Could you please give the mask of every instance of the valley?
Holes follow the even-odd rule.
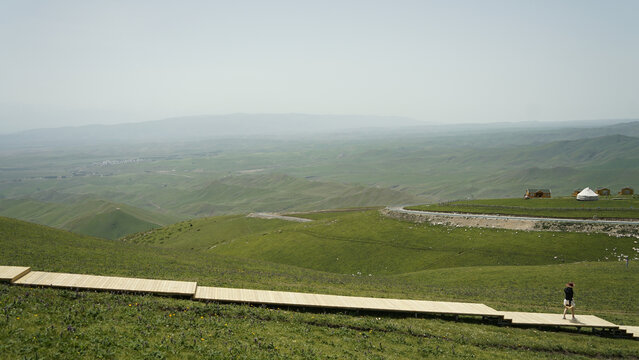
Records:
[[[113,238],[189,218],[253,212],[287,212],[355,207],[421,204],[463,199],[521,197],[527,187],[549,187],[557,197],[568,195],[576,188],[603,186],[615,188],[631,185],[639,175],[639,138],[630,136],[639,133],[639,121],[593,128],[522,129],[505,127],[495,129],[452,127],[446,132],[442,129],[416,128],[411,132],[399,129],[380,134],[376,132],[342,132],[335,135],[322,134],[314,137],[280,138],[216,139],[181,142],[116,145],[108,142],[91,145],[71,145],[40,148],[8,146],[0,152],[0,214],[92,235]],[[125,209],[122,214],[103,215],[101,230],[89,232],[76,220],[83,215],[102,214],[101,206]]]

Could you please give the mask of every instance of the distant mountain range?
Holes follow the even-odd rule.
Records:
[[[314,134],[319,134],[365,128],[373,129],[424,126],[424,122],[402,117],[343,115],[275,114],[230,114],[228,115],[210,115],[179,117],[153,121],[112,125],[88,125],[84,126],[29,130],[12,134],[0,135],[0,143],[4,146],[19,146],[61,144],[93,144],[107,142],[145,142],[198,140],[216,138],[277,137]]]
[[[621,120],[602,120],[547,122],[524,122],[477,124],[447,124],[429,123],[404,117],[388,116],[286,114],[229,114],[176,117],[161,120],[111,125],[91,125],[70,127],[34,129],[10,134],[0,134],[0,148],[12,148],[58,146],[92,145],[116,143],[146,143],[199,141],[209,139],[245,139],[250,138],[273,139],[297,139],[312,136],[325,136],[349,134],[384,137],[391,135],[400,137],[429,136],[456,136],[473,134],[480,138],[487,135],[492,138],[495,132],[512,134],[513,139],[521,139],[524,129],[548,140],[572,139],[602,135],[621,134],[639,137],[639,131],[635,125],[637,119]],[[600,133],[599,128],[605,128],[606,133]]]

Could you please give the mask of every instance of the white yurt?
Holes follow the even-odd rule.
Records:
[[[576,199],[582,201],[594,201],[599,199],[599,198],[598,194],[588,187],[587,187],[577,194]]]

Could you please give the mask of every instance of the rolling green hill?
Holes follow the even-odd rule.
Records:
[[[280,171],[298,176],[314,176],[332,181],[351,182],[387,187],[427,197],[434,200],[523,196],[523,191],[528,187],[552,188],[556,194],[568,195],[576,188],[604,186],[616,188],[635,184],[639,172],[639,138],[620,135],[611,135],[574,140],[548,141],[524,145],[500,144],[500,134],[492,134],[480,144],[464,145],[464,138],[454,137],[418,141],[410,139],[400,143],[381,142],[375,146],[336,150],[342,157],[326,159],[303,166],[286,167]],[[487,143],[492,138],[493,144]]]
[[[505,299],[512,286],[523,292],[521,302],[534,308],[540,305],[552,310],[557,287],[561,287],[567,274],[579,280],[590,276],[591,271],[599,272],[596,278],[588,279],[588,294],[583,295],[590,305],[613,312],[616,306],[626,307],[630,312],[639,310],[617,291],[631,291],[624,284],[632,276],[617,259],[620,254],[628,254],[639,257],[633,247],[637,247],[635,238],[618,238],[605,235],[561,232],[527,232],[495,229],[459,228],[408,223],[383,217],[376,211],[352,211],[312,213],[300,216],[317,219],[310,223],[292,223],[279,220],[264,220],[238,216],[216,217],[180,223],[125,238],[126,242],[158,246],[179,251],[189,250],[226,259],[248,260],[329,273],[353,279],[382,284],[385,292],[400,287],[403,296],[411,296],[426,291],[423,295],[441,298],[469,299],[509,306]],[[471,274],[488,274],[484,280]],[[500,284],[499,273],[504,276],[505,281]]]
[[[174,216],[169,216],[137,208],[124,204],[117,204],[87,196],[79,196],[71,194],[61,194],[53,192],[46,192],[42,194],[35,194],[36,199],[28,198],[0,200],[0,215],[9,215],[13,217],[72,231],[82,234],[112,239],[116,239],[124,235],[156,228],[176,221],[181,218]]]
[[[221,255],[255,259],[344,274],[360,274],[373,276],[406,273],[433,269],[498,265],[518,266],[523,265],[551,265],[560,262],[597,261],[613,256],[606,249],[616,248],[622,254],[632,254],[633,241],[628,238],[612,238],[604,234],[590,234],[572,233],[528,232],[472,228],[456,228],[437,226],[408,224],[385,218],[376,211],[369,211],[338,215],[314,222],[290,225],[275,231],[242,236],[216,245],[210,252]],[[579,252],[565,251],[571,248],[580,248]]]
[[[203,186],[189,191],[180,191],[173,194],[167,194],[166,198],[158,199],[157,203],[164,208],[176,209],[180,214],[192,214],[198,216],[208,216],[216,214],[243,213],[254,211],[268,211],[275,212],[363,206],[382,206],[388,204],[398,204],[416,201],[419,197],[402,192],[384,188],[374,188],[357,185],[328,182],[313,181],[276,173],[238,175],[228,176],[210,182]]]
[[[513,147],[505,151],[501,149],[493,149],[477,153],[464,161],[487,162],[498,164],[526,166],[545,165],[545,167],[552,166],[572,165],[578,167],[586,164],[601,163],[616,159],[623,154],[631,156],[638,153],[639,147],[639,138],[620,135],[610,135],[598,137],[574,140],[557,141],[543,144]]]
[[[267,172],[254,174],[234,174],[211,179],[203,175],[196,174],[197,179],[153,174],[126,175],[103,178],[72,179],[56,182],[52,188],[40,188],[26,194],[0,199],[0,215],[13,217],[66,229],[85,229],[77,226],[72,228],[68,225],[80,218],[90,217],[106,211],[101,208],[114,201],[108,212],[118,208],[141,221],[136,226],[127,226],[127,230],[143,229],[148,223],[163,225],[187,218],[258,211],[291,211],[364,206],[381,206],[392,204],[423,202],[424,198],[405,192],[382,188],[332,182],[315,181],[276,173]],[[131,218],[123,223],[130,223]]]
[[[96,215],[90,215],[76,220],[68,225],[69,230],[77,233],[109,239],[116,239],[128,234],[144,231],[159,227],[159,224],[148,222],[136,217],[131,214],[117,208],[110,211],[100,213]]]
[[[305,224],[234,216],[218,217],[188,221],[116,241],[93,238],[7,218],[0,218],[0,263],[4,265],[29,265],[39,270],[198,281],[202,285],[241,287],[353,295],[482,302],[501,310],[560,312],[561,290],[567,279],[575,281],[579,310],[626,324],[639,323],[636,299],[639,289],[635,280],[639,267],[625,268],[619,261],[581,261],[608,254],[604,246],[614,246],[617,253],[633,246],[632,239],[581,235],[578,246],[571,234],[529,233],[497,231],[475,232],[382,219],[375,211],[307,214],[318,221]],[[0,284],[0,303],[6,316],[0,317],[0,351],[10,357],[37,353],[41,356],[95,358],[174,358],[211,356],[220,358],[255,357],[294,358],[322,357],[381,358],[416,358],[433,356],[487,358],[584,358],[615,357],[632,358],[636,355],[637,341],[600,338],[567,331],[552,332],[425,318],[302,312],[235,305],[212,304],[149,296],[16,287]],[[342,242],[340,262],[379,271],[373,275],[341,273],[348,265],[335,266],[328,256],[333,242]],[[425,259],[420,250],[404,251],[406,247],[432,246],[445,268],[410,259]],[[275,249],[284,252],[294,247],[302,260],[297,266],[286,264],[296,262],[285,254],[279,260],[271,254]],[[294,241],[306,231],[313,233],[312,241],[323,245],[313,254],[305,249],[309,240]],[[464,262],[454,260],[457,249],[482,252],[482,257],[463,256]],[[226,245],[248,243],[247,253],[238,246],[220,254],[217,250]],[[563,249],[565,257],[557,260],[546,257],[559,249]],[[410,263],[382,272],[391,261]],[[264,246],[264,255],[257,253],[258,244]],[[373,252],[383,246],[384,255]],[[258,256],[276,261],[259,260]],[[326,271],[310,269],[319,266]]]

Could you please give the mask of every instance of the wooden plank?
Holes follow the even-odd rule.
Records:
[[[30,272],[30,267],[12,266],[0,266],[0,281],[6,281],[12,283],[26,274]]]
[[[592,315],[577,315],[575,320],[572,320],[569,313],[564,320],[561,313],[539,313],[517,312],[502,312],[505,320],[511,320],[514,325],[530,325],[553,326],[595,327],[600,328],[619,328],[619,326],[605,320]]]
[[[206,300],[245,303],[256,303],[274,305],[284,305],[359,310],[405,312],[467,315],[490,316],[502,317],[501,313],[483,304],[469,303],[409,300],[348,296],[272,291],[209,287],[198,286],[194,296],[194,300]]]
[[[626,333],[630,334],[635,338],[639,338],[639,326],[632,326],[620,325],[619,328],[626,331]]]
[[[56,287],[120,291],[143,292],[168,295],[177,295],[190,296],[194,295],[197,285],[195,282],[130,278],[75,274],[61,273],[39,272],[30,272],[16,281],[15,284],[28,285],[52,286]]]

